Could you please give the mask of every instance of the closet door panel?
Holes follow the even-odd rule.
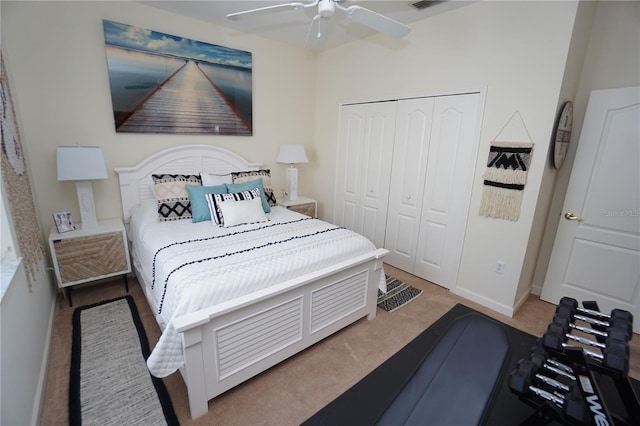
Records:
[[[467,219],[478,141],[477,130],[480,94],[466,94],[436,98],[427,165],[416,260],[414,270],[415,274],[447,288],[455,286]]]
[[[383,247],[388,199],[389,181],[395,124],[396,102],[380,102],[364,104],[343,105],[341,111],[336,170],[336,198],[333,222],[368,237],[377,247]]]
[[[385,260],[390,264],[404,270],[412,271],[415,258],[423,198],[423,188],[425,177],[433,113],[434,98],[415,99],[399,101],[397,114],[388,212],[387,216],[385,246],[390,252]]]

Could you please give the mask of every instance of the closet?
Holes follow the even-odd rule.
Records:
[[[473,175],[477,157],[481,108],[481,93],[471,93],[341,105],[338,139],[336,173],[336,193],[334,219],[337,224],[360,233],[368,238],[378,247],[384,247],[390,251],[384,262],[448,288],[455,286],[468,214]]]

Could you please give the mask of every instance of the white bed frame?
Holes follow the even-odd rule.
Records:
[[[379,273],[387,250],[378,249],[369,253],[230,301],[178,317],[174,323],[178,331],[182,336],[185,364],[180,370],[187,387],[191,417],[196,418],[208,412],[208,401],[213,398],[312,345],[361,318],[367,316],[370,320],[375,317]],[[187,145],[168,149],[157,153],[133,167],[115,168],[119,177],[124,219],[128,224],[133,208],[142,201],[153,199],[151,175],[159,173],[197,174],[202,172],[220,174],[226,174],[235,171],[260,169],[261,164],[249,162],[229,150],[207,145]],[[134,270],[148,299],[152,297],[147,291],[147,285],[134,260]]]

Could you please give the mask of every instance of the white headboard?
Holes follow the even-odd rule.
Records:
[[[253,170],[258,170],[263,163],[251,163],[240,156],[223,148],[207,145],[184,145],[167,149],[154,154],[132,167],[120,167],[115,169],[119,179],[124,221],[128,224],[131,214],[132,208],[143,201],[154,199],[152,188],[153,184],[151,174],[189,174],[210,173],[223,175],[238,171]]]

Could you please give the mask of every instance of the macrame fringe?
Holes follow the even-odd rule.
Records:
[[[493,167],[487,169],[483,176],[485,180],[507,184],[517,184],[522,185],[526,184],[527,176],[527,171],[518,170],[502,169],[497,169]]]
[[[489,186],[484,186],[480,205],[479,214],[483,216],[504,219],[513,221],[517,221],[519,217],[521,204],[523,197],[523,191],[500,188]]]

